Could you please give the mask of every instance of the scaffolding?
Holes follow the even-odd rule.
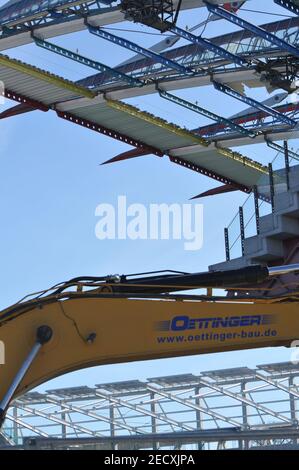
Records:
[[[261,365],[254,368],[242,367],[202,372],[199,376],[191,373],[149,378],[145,381],[135,380],[97,384],[93,387],[81,386],[47,390],[46,392],[32,391],[14,401],[7,415],[0,442],[0,448],[61,449],[83,448],[87,449],[183,449],[198,450],[215,449],[286,448],[299,448],[298,402],[299,396],[299,366],[291,362]]]

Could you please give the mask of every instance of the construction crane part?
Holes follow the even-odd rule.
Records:
[[[5,362],[1,367],[0,396],[0,420],[4,418],[6,410],[11,400],[43,382],[68,372],[96,365],[208,353],[261,347],[288,346],[298,337],[299,325],[298,309],[299,293],[295,291],[279,298],[272,297],[260,298],[248,295],[250,288],[246,287],[244,294],[236,298],[213,297],[206,295],[171,294],[175,292],[197,289],[201,286],[229,286],[236,283],[240,285],[261,282],[269,277],[299,271],[299,264],[272,268],[256,266],[224,272],[197,273],[193,274],[174,272],[137,275],[75,278],[3,310],[0,314],[0,339],[5,346]]]

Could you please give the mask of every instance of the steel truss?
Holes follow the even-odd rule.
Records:
[[[57,0],[56,2],[52,2],[52,8],[49,8],[47,4],[45,4],[45,9],[41,8],[39,12],[35,11],[30,11],[30,5],[24,5],[23,14],[19,13],[19,15],[15,14],[15,18],[9,14],[9,10],[0,12],[1,26],[2,24],[1,38],[12,36],[23,32],[44,26],[51,26],[58,25],[62,23],[68,23],[76,18],[79,13],[88,16],[93,16],[97,14],[101,14],[107,11],[117,10],[117,7],[111,7],[112,1],[107,0],[79,0],[74,4],[73,0],[65,0],[61,1]],[[14,6],[12,5],[9,9],[12,10]],[[30,3],[36,3],[35,1]]]
[[[235,98],[245,103],[250,106],[254,107],[260,110],[282,122],[292,127],[296,126],[296,121],[274,109],[238,92],[230,87],[224,84],[212,80],[213,85],[217,90]]]
[[[283,154],[284,154],[286,150],[285,147],[278,144],[269,140],[266,141],[268,147],[269,147]],[[299,161],[299,154],[292,150],[287,148],[288,157],[289,157],[297,161]],[[286,144],[287,146],[287,141]]]
[[[250,130],[258,134],[259,131],[271,135],[271,132],[276,132],[277,122],[274,118],[273,123],[266,124],[265,120],[270,116],[263,111],[258,111],[251,113],[232,119],[233,123],[247,125],[246,129]],[[211,138],[220,141],[225,138],[234,138],[233,134],[222,124],[214,124],[210,125],[207,125],[193,130],[193,132],[199,133],[207,138]],[[294,103],[288,103],[271,108],[290,117],[298,124],[299,118],[299,102]],[[278,129],[278,132],[282,133],[284,129]],[[297,132],[295,128],[293,132]]]
[[[72,60],[86,66],[105,73],[107,72],[114,78],[125,82],[132,86],[144,86],[142,81],[128,75],[97,61],[88,58],[77,53],[39,38],[38,38],[33,35],[33,38],[36,45],[45,49],[49,51],[57,54]]]
[[[163,32],[167,30],[169,24],[175,24],[177,19],[182,2],[182,0],[178,1],[177,9],[174,5],[173,0],[145,0],[141,3],[140,0],[121,0],[121,7],[125,14],[125,19],[136,22],[139,22],[155,28]]]
[[[199,36],[196,36],[191,33],[176,26],[172,25],[169,30],[178,36],[187,40],[208,50],[213,52],[217,56],[218,56],[238,65],[242,66],[247,65],[251,64],[245,59],[236,55],[231,53],[225,49],[212,43],[212,42]]]
[[[265,58],[273,56],[273,45],[266,46],[264,39],[249,32],[243,30],[221,36],[212,38],[209,43],[212,48],[212,44],[216,46],[214,54],[206,48],[194,43],[180,47],[164,52],[163,56],[180,64],[186,67],[191,67],[200,74],[204,68],[203,74],[206,74],[206,69],[213,70],[223,68],[226,64],[230,63],[234,64],[234,68],[231,68],[231,72],[238,73],[242,68],[235,61],[235,57],[243,58],[247,70],[251,61],[258,62],[254,69],[259,72],[261,77],[268,76],[272,82],[274,73],[276,81],[279,77],[279,85],[282,86],[282,76],[275,71],[276,65],[262,62],[258,58]],[[153,79],[157,78],[170,79],[175,72],[174,70],[165,70],[164,66],[160,65],[153,59],[139,59],[119,67],[123,73],[130,73],[137,77]],[[290,41],[295,47],[299,42],[299,18],[292,18],[290,19],[263,25],[263,28],[269,32],[275,30]],[[104,85],[106,76],[98,74],[79,81],[86,86],[96,87]],[[289,61],[284,57],[285,53],[274,49],[276,57],[281,57],[280,71],[284,74],[284,64]],[[220,51],[230,50],[233,48],[234,52],[232,60],[225,59],[221,56]],[[186,31],[180,30],[185,34],[190,34],[192,39],[197,37]],[[185,78],[184,76],[175,79],[181,80]],[[238,47],[235,43],[239,43]]]
[[[293,46],[287,42],[279,38],[273,34],[257,26],[256,26],[234,14],[222,8],[208,2],[209,1],[204,0],[207,7],[210,12],[252,33],[263,38],[263,39],[276,46],[281,50],[285,51],[289,54],[299,57],[299,49]]]
[[[158,92],[161,97],[177,104],[188,109],[204,116],[215,121],[219,124],[223,124],[225,128],[228,127],[232,130],[236,131],[242,135],[246,135],[253,138],[256,134],[250,131],[235,123],[231,120],[218,115],[208,110],[190,102],[158,88]]]
[[[86,24],[88,29],[90,33],[108,41],[118,45],[124,48],[151,59],[167,68],[173,69],[182,74],[186,75],[190,74],[193,75],[195,71],[163,56],[148,49],[142,47],[133,42],[115,35],[107,31],[97,27],[95,27],[87,23]]]
[[[136,380],[99,384],[93,387],[83,386],[48,390],[42,393],[37,391],[30,392],[15,401],[9,411],[0,439],[0,447],[5,448],[13,446],[20,448],[69,448],[124,449],[161,448],[165,446],[175,448],[201,449],[281,447],[285,445],[299,448],[298,406],[299,402],[299,366],[292,363],[263,364],[254,369],[245,367],[203,372],[199,375],[189,374],[150,378],[145,381]]]
[[[47,2],[41,2],[38,6],[36,0],[23,0],[21,6],[14,4],[1,8],[0,13],[1,33],[2,37],[7,37],[41,27],[59,27],[61,24],[66,33],[76,31],[79,25],[72,25],[76,20],[78,15],[98,20],[99,16],[105,16],[104,24],[108,24],[111,22],[120,22],[125,20],[121,5],[111,6],[118,0],[75,0],[51,0],[51,5]],[[166,0],[170,3],[171,2],[176,10],[188,8],[204,7],[203,0],[189,0],[187,6],[179,0]],[[219,4],[223,0],[216,0]],[[233,3],[233,0],[231,0],[226,3]],[[84,29],[83,23],[81,29]]]
[[[283,108],[283,112],[260,103],[238,92],[222,83],[222,75],[226,76],[225,83],[237,82],[235,75],[241,72],[240,79],[245,81],[254,75],[253,80],[258,80],[255,76],[264,74],[265,70],[259,71],[251,64],[248,52],[235,47],[233,55],[230,51],[229,40],[234,41],[239,32],[230,34],[228,42],[224,39],[215,38],[210,41],[194,35],[189,32],[172,25],[174,33],[190,41],[197,51],[203,54],[208,50],[220,58],[220,63],[234,63],[233,67],[223,67],[216,71],[212,69],[199,72],[196,63],[193,69],[193,59],[187,64],[186,57],[182,60],[178,61],[175,55],[177,51],[173,49],[162,55],[144,48],[132,42],[114,35],[95,25],[94,20],[90,25],[89,20],[82,10],[83,7],[74,13],[78,20],[83,21],[85,26],[94,34],[121,46],[143,55],[145,59],[139,59],[137,63],[151,64],[151,78],[140,75],[136,73],[136,63],[131,63],[115,70],[105,65],[56,45],[42,39],[31,29],[31,38],[39,46],[102,72],[90,78],[99,77],[104,78],[104,82],[98,81],[95,86],[100,92],[104,92],[110,99],[118,102],[130,96],[137,96],[153,92],[157,89],[161,96],[189,109],[216,121],[215,125],[194,130],[197,134],[206,135],[216,142],[224,141],[226,146],[230,146],[233,141],[240,144],[256,142],[266,134],[275,140],[274,133],[287,132],[286,139],[291,137],[292,128],[296,126],[298,120],[288,111],[288,107]],[[186,80],[186,86],[195,86],[192,81],[198,85],[215,80],[214,85],[221,91],[230,95],[259,110],[257,126],[242,126],[243,122],[238,120],[225,118],[167,92],[167,89],[175,89],[166,77],[173,73],[173,82],[178,82],[178,89],[180,80]],[[59,104],[52,105],[57,111],[58,116],[69,121],[132,145],[137,149],[111,160],[113,161],[151,153],[162,156],[162,152],[153,146],[148,146],[143,142],[97,124],[91,120],[83,119],[68,112],[68,109]],[[172,161],[214,178],[226,184],[235,184],[227,178],[211,172],[180,157],[173,149],[174,153],[168,152]],[[1,113],[0,119],[36,109],[42,109],[37,105],[23,104]],[[255,38],[255,48],[260,37],[257,31],[242,31],[245,40]],[[282,25],[274,23],[264,26],[263,31],[270,34],[276,28],[281,31]],[[90,94],[96,93],[89,88],[94,88],[88,79],[78,82],[84,84]],[[283,23],[286,29],[293,30],[296,18],[291,18],[288,24]],[[282,65],[274,60],[275,72],[280,75]],[[269,67],[266,72],[273,71],[272,66],[267,63],[264,67]],[[162,66],[162,79],[157,68]],[[220,129],[224,131],[222,135],[216,135]],[[266,121],[268,117],[273,117],[273,122]],[[249,191],[248,187],[242,186],[242,190]],[[157,83],[162,86],[162,91],[157,87]],[[298,42],[295,34],[294,45]],[[188,49],[188,45],[180,49]],[[64,13],[70,13],[67,8]],[[124,86],[125,80],[129,85]],[[288,62],[290,57],[285,57]]]
[[[289,0],[274,0],[275,3],[282,7],[283,7],[296,14],[299,15],[299,5],[294,2],[295,1]]]

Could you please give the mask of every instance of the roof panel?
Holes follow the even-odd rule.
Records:
[[[146,383],[143,382],[138,380],[127,380],[129,381],[112,382],[110,383],[98,384],[94,385],[99,389],[103,389],[112,392],[122,392],[140,390],[144,390],[146,387]]]
[[[94,393],[93,389],[87,386],[74,386],[76,387],[71,387],[56,389],[47,390],[48,395],[49,394],[54,395],[61,397],[85,397],[89,395],[93,395]]]
[[[70,81],[22,62],[0,54],[0,79],[4,84],[6,88],[12,91],[26,96],[29,98],[48,104],[60,101],[70,100],[76,98],[84,96],[90,97],[95,96],[88,89],[81,87]]]
[[[73,106],[70,113],[74,118],[78,117],[95,123],[136,141],[134,145],[138,146],[139,142],[157,150],[157,155],[160,151],[167,154],[172,150],[176,149],[176,155],[188,167],[197,171],[199,168],[192,167],[192,164],[198,166],[210,176],[216,177],[220,176],[220,179],[234,182],[246,187],[251,187],[259,181],[262,175],[267,174],[267,169],[258,164],[227,148],[215,148],[209,142],[193,132],[182,128],[174,124],[123,102],[109,99],[93,101],[95,93],[72,82],[6,56],[0,54],[0,77],[8,90],[47,105],[60,104],[67,101],[76,104],[76,99],[83,100],[83,106]],[[185,150],[195,145],[200,146],[201,150],[190,154]]]
[[[245,185],[248,186],[252,186],[258,183],[262,177],[266,173],[266,169],[264,169],[264,173],[253,167],[244,165],[242,159],[238,160],[221,155],[212,147],[211,150],[203,151],[189,155],[181,155],[177,152],[178,157],[183,160],[208,169],[218,174]]]
[[[207,371],[202,372],[201,376],[206,376],[210,378],[217,379],[234,379],[247,377],[251,377],[255,375],[255,371],[247,367],[238,367],[234,368],[217,370]]]
[[[159,377],[148,378],[147,380],[150,382],[155,383],[162,386],[173,386],[185,384],[195,384],[199,382],[199,378],[192,374],[193,373],[189,373],[187,374],[182,374]]]
[[[146,123],[141,119],[111,108],[106,103],[71,110],[77,116],[105,126],[121,132],[125,132],[129,136],[164,150],[173,147],[179,147],[194,143],[190,138],[180,136],[160,126],[148,122]]]
[[[257,366],[257,368],[265,371],[271,373],[290,373],[294,372],[295,373],[299,373],[299,364],[296,364],[292,362],[283,362],[279,363],[265,364]]]

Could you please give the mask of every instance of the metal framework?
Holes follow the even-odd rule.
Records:
[[[230,62],[235,63],[241,66],[250,65],[248,61],[243,58],[231,53],[225,49],[214,44],[210,41],[199,36],[196,36],[189,32],[178,27],[174,25],[170,27],[170,31],[180,37],[185,39],[210,51],[211,51],[216,55],[227,60]]]
[[[252,240],[265,235],[265,227],[264,223],[265,219],[272,220],[279,215],[279,201],[287,197],[289,202],[292,203],[294,191],[297,186],[299,164],[298,166],[299,155],[298,150],[290,147],[286,139],[281,146],[275,142],[265,139],[266,145],[276,151],[276,155],[268,166],[268,177],[260,180],[258,185],[253,187],[253,190],[244,203],[242,207],[246,223],[242,228],[236,226],[237,214],[225,230],[227,236],[225,240],[225,246],[226,260],[235,263],[243,259],[244,247],[249,237]],[[282,239],[286,240],[286,251],[287,253],[289,243],[292,248],[287,258],[288,262],[297,255],[298,247],[298,233],[288,233],[285,237],[282,232]],[[287,284],[282,284],[283,287],[287,289]],[[296,216],[296,210],[292,213]],[[255,264],[259,261],[255,259]]]
[[[132,21],[142,23],[155,28],[163,32],[169,28],[168,24],[175,24],[179,13],[182,2],[182,0],[179,1],[175,10],[173,0],[145,0],[141,3],[140,0],[121,0],[121,7],[125,14],[125,18]]]
[[[3,92],[6,97],[17,102],[17,106],[1,112],[0,119],[35,110],[54,110],[60,118],[136,147],[114,158],[110,162],[151,154],[161,157],[167,154],[172,162],[212,178],[226,185],[199,196],[239,189],[254,196],[256,229],[259,234],[259,178],[270,180],[268,197],[274,210],[274,187],[277,174],[270,164],[268,169],[232,150],[228,147],[261,142],[284,154],[288,185],[289,159],[299,160],[297,153],[275,141],[299,136],[299,102],[270,107],[234,90],[252,82],[270,89],[282,87],[290,93],[299,69],[299,19],[295,17],[261,26],[256,26],[217,5],[224,1],[207,2],[188,0],[188,7],[206,6],[210,12],[240,27],[238,31],[207,40],[175,25],[172,8],[185,8],[184,2],[168,0],[168,9],[173,21],[167,27],[175,36],[187,40],[190,44],[158,53],[104,30],[105,25],[124,21],[123,5],[111,6],[113,0],[52,0],[51,7],[35,0],[23,0],[21,9],[14,4],[0,10],[0,50],[34,41],[35,45],[101,72],[74,83],[1,55],[0,70],[9,85]],[[299,395],[299,367],[291,363],[261,365],[254,369],[244,367],[177,376],[157,377],[148,379],[51,390],[43,393],[37,391],[29,393],[15,401],[8,415],[2,436],[3,446],[71,448],[75,446],[102,448],[157,448],[165,446],[176,448],[242,448],[285,445],[299,447],[298,405]],[[142,56],[120,66],[116,69],[45,40],[46,38],[86,29],[94,35]],[[126,104],[121,100],[158,92],[161,97],[213,120],[217,123],[190,131]],[[198,87],[212,84],[218,90],[256,109],[233,119],[221,116],[168,92],[179,88]],[[240,240],[243,256],[246,227],[243,208],[240,208]],[[289,0],[273,0],[279,5],[298,15],[299,5]],[[230,248],[231,232],[225,228],[226,258],[231,259]]]
[[[142,154],[168,155],[177,157],[181,160],[185,160],[186,152],[198,152],[199,148],[204,148],[205,154],[199,163],[198,158],[186,157],[186,167],[189,160],[193,161],[189,168],[201,168],[205,174],[228,181],[232,172],[238,176],[233,182],[236,186],[248,189],[250,185],[255,183],[264,172],[263,166],[227,148],[217,147],[196,133],[159,118],[147,112],[142,112],[137,108],[112,98],[114,93],[105,94],[101,93],[97,94],[89,89],[15,60],[0,56],[0,73],[4,73],[6,77],[6,87],[13,85],[14,89],[24,89],[23,98],[28,98],[27,102],[34,109],[39,109],[38,101],[42,103],[46,108],[56,111],[59,117],[89,129],[131,145],[141,150]],[[1,115],[2,118],[29,111],[31,107],[12,108]],[[20,103],[17,93],[12,93],[10,97]],[[216,154],[221,154],[221,159],[215,158]],[[26,88],[23,87],[26,80]],[[37,107],[33,105],[36,101]]]
[[[295,47],[271,33],[268,32],[259,27],[254,25],[232,13],[222,8],[208,2],[209,1],[204,0],[207,7],[209,11],[218,16],[225,19],[242,28],[256,35],[261,37],[272,44],[276,46],[280,49],[292,55],[299,57],[299,48]]]
[[[173,69],[182,74],[186,75],[190,74],[194,74],[193,70],[163,56],[150,50],[140,46],[133,42],[115,35],[107,31],[100,28],[95,27],[87,23],[87,27],[90,33],[108,41],[118,45],[124,48],[154,60],[155,62],[159,63],[168,68]]]
[[[228,127],[232,130],[236,131],[239,133],[253,138],[256,134],[254,132],[250,131],[235,123],[231,120],[218,115],[208,110],[190,102],[158,88],[158,92],[161,97],[166,99],[177,104],[197,113],[202,115],[217,122],[218,124],[222,124],[226,127]]]
[[[75,2],[72,0],[52,0],[50,9],[48,4],[43,2],[38,3],[36,0],[26,0],[22,2],[21,7],[17,5],[3,6],[0,11],[0,20],[4,27],[2,27],[2,38],[28,31],[28,23],[33,29],[42,27],[50,28],[57,25],[72,22],[76,19],[78,13],[90,16],[105,14],[107,11],[112,12],[119,9],[111,6],[112,1],[104,0],[100,2],[97,0],[78,0]]]
[[[278,111],[263,104],[249,97],[244,95],[233,89],[227,85],[218,82],[213,80],[212,82],[214,86],[217,90],[222,92],[239,100],[251,106],[261,110],[277,119],[278,120],[293,127],[297,125],[296,121],[283,114]]]
[[[299,15],[299,5],[294,2],[295,1],[287,0],[274,0],[274,2],[280,6],[281,6],[298,15]]]
[[[73,83],[0,55],[0,66],[13,68],[17,73],[24,74],[78,94],[67,98],[64,94],[60,101],[54,94],[61,91],[49,90],[52,98],[40,103],[40,96],[30,92],[22,94],[27,101],[0,114],[0,119],[36,109],[54,109],[59,117],[134,146],[134,150],[123,153],[109,161],[117,161],[153,153],[160,156],[166,154],[174,162],[220,181],[229,186],[249,192],[267,172],[261,165],[230,150],[230,146],[278,140],[283,135],[284,140],[298,135],[297,125],[298,103],[275,108],[254,100],[235,90],[235,86],[240,89],[245,84],[255,82],[265,82],[267,87],[283,86],[287,82],[287,91],[292,92],[291,82],[298,74],[299,63],[297,58],[285,56],[298,50],[298,17],[257,27],[249,24],[230,12],[217,6],[220,2],[199,2],[198,6],[206,6],[221,17],[241,26],[243,30],[212,39],[204,39],[178,27],[171,23],[170,30],[176,35],[189,41],[191,45],[158,53],[110,33],[102,27],[111,20],[112,10],[117,15],[121,10],[105,9],[99,25],[97,11],[90,17],[88,9],[97,7],[95,3],[78,1],[74,7],[67,2],[53,2],[52,15],[65,21],[66,16],[71,24],[75,20],[77,30],[87,28],[92,33],[138,54],[136,59],[115,69],[42,39],[46,36],[34,24],[30,24],[30,37],[38,46],[95,69],[101,73]],[[122,99],[157,92],[164,98],[216,121],[216,124],[190,131],[123,103]],[[235,119],[226,118],[171,94],[167,91],[184,87],[212,84],[219,90],[258,110]],[[7,37],[12,37],[20,33],[12,30],[8,33],[6,22],[2,21],[1,25]],[[15,26],[23,22],[15,5],[9,13],[17,15]],[[33,0],[28,0],[24,6],[24,15],[30,13],[28,7],[36,5]],[[218,153],[225,157],[218,161],[214,158]],[[34,13],[38,16],[42,12],[37,9]],[[260,62],[260,56],[268,62]],[[274,30],[282,39],[275,37]],[[52,36],[64,33],[57,31]],[[233,180],[231,174],[238,175]],[[286,50],[285,44],[292,48]],[[194,6],[190,0],[190,7]]]
[[[285,56],[284,52],[267,42],[262,38],[250,32],[244,30],[211,38],[210,42],[216,46],[228,51],[234,50],[241,57],[244,55],[249,64],[251,60],[258,65],[250,68],[256,72],[257,67],[265,64],[259,59],[266,59],[273,56],[273,52],[277,56]],[[212,53],[206,48],[194,43],[191,40],[191,44],[165,51],[162,55],[169,59],[174,60],[185,66],[189,65],[199,73],[201,68],[216,69],[223,66],[227,63],[233,63],[236,69],[231,70],[232,73],[237,73],[241,67],[236,65],[235,61],[225,60],[217,53]],[[175,71],[162,69],[157,67],[158,64],[153,60],[147,59],[147,60],[139,58],[121,66],[121,70],[124,72],[128,71],[133,72],[136,76],[149,77],[154,77],[158,75],[169,79]],[[270,32],[274,31],[278,34],[285,38],[294,46],[298,45],[299,33],[298,28],[299,22],[299,18],[290,18],[290,19],[262,25],[263,29]],[[83,80],[90,86],[96,86],[103,83],[103,77],[99,74]],[[180,86],[182,86],[186,77],[182,76]],[[279,70],[284,72],[284,66]],[[248,64],[245,69],[250,69]],[[275,65],[271,68],[275,71]],[[260,79],[256,75],[255,80]],[[198,36],[190,35],[195,38]],[[184,33],[189,34],[186,30]]]
[[[253,112],[250,112],[239,117],[230,119],[233,123],[246,125],[246,129],[251,130],[257,134],[262,130],[270,134],[272,131],[275,132],[277,124],[277,120],[274,119],[271,123],[268,124],[264,121],[269,118],[269,114],[263,111],[257,111]],[[223,124],[214,124],[203,126],[193,130],[207,138],[220,139],[229,136],[229,132]],[[299,114],[299,102],[294,103],[289,103],[273,107],[272,109],[277,111],[289,117],[298,123]],[[282,138],[276,140],[283,140],[283,135]]]
[[[49,51],[57,54],[72,60],[88,67],[92,68],[101,72],[108,72],[111,76],[111,77],[125,82],[132,86],[143,86],[143,82],[140,80],[118,71],[104,64],[94,60],[88,58],[77,53],[39,38],[33,36],[34,41],[36,45],[45,49]]]
[[[110,0],[51,0],[51,8],[47,2],[40,2],[37,0],[23,0],[21,5],[5,5],[0,8],[0,21],[5,27],[2,28],[2,37],[21,34],[28,31],[28,25],[32,29],[41,28],[45,31],[49,31],[53,28],[61,26],[65,34],[76,31],[78,27],[77,21],[78,15],[90,18],[97,22],[101,18],[102,24],[108,24],[112,22],[120,22],[126,20],[121,5],[111,6],[114,2]],[[204,5],[203,0],[189,0],[187,6],[184,1],[179,9],[203,7]],[[179,0],[173,0],[174,7],[177,7],[180,2]],[[84,29],[83,20],[80,24],[80,29]],[[216,0],[217,3],[221,4],[223,0]],[[234,3],[230,0],[225,3]]]
[[[299,154],[292,150],[287,147],[287,142],[284,143],[284,146],[282,146],[274,142],[267,140],[266,142],[268,146],[269,147],[279,152],[284,154],[287,153],[288,158],[287,158],[288,160],[290,156],[293,160],[299,161]]]
[[[179,375],[149,378],[145,381],[137,380],[97,384],[93,387],[81,386],[49,390],[45,392],[33,391],[14,401],[4,424],[0,448],[15,446],[19,448],[60,448],[131,449],[159,448],[188,449],[261,448],[266,445],[273,448],[284,446],[299,448],[298,406],[299,402],[299,367],[291,362],[261,365],[254,369],[246,367],[209,371],[197,375],[190,373]]]

